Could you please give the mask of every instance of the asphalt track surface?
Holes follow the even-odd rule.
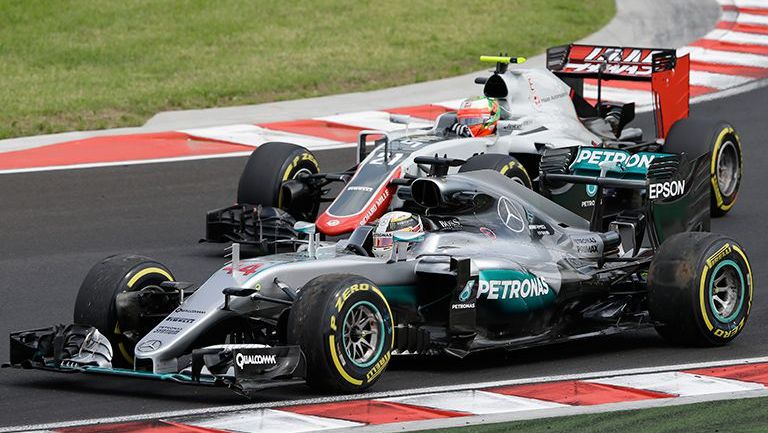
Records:
[[[91,265],[109,254],[133,252],[151,256],[169,265],[179,280],[201,282],[222,264],[222,245],[199,245],[196,241],[203,234],[205,210],[232,204],[244,157],[0,176],[0,295],[0,335],[7,335],[10,331],[70,322],[78,286]],[[737,341],[727,347],[711,349],[682,348],[667,344],[651,330],[515,352],[493,352],[470,356],[462,360],[446,357],[395,359],[374,390],[378,391],[585,372],[767,355],[768,300],[762,283],[768,280],[768,224],[766,218],[768,191],[768,152],[764,149],[768,128],[764,116],[768,95],[768,86],[752,92],[692,106],[692,115],[731,120],[740,134],[744,148],[745,174],[738,203],[726,217],[713,221],[713,231],[729,234],[744,244],[750,257],[756,281],[755,299],[750,319]],[[6,369],[0,370],[0,427],[229,405],[249,402],[227,390],[124,379]],[[345,149],[317,153],[323,170],[343,169],[353,162],[353,150]],[[318,396],[302,385],[265,391],[258,402]],[[643,113],[635,123],[652,131],[651,116]],[[7,360],[8,344],[6,337],[0,337],[0,360]]]

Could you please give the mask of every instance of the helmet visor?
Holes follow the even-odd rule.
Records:
[[[391,236],[374,236],[373,241],[373,247],[376,248],[387,248],[392,246],[393,244],[393,237]]]
[[[463,125],[470,126],[472,126],[482,124],[487,120],[487,118],[481,117],[460,117],[459,119],[458,117],[458,122]]]

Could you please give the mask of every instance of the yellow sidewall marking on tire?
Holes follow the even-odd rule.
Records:
[[[751,307],[753,293],[752,274],[751,270],[751,266],[744,252],[737,246],[733,244],[733,249],[741,256],[747,266],[748,276],[747,280],[749,285],[749,293],[750,297],[748,305],[747,314],[749,314]]]
[[[335,336],[330,334],[329,339],[329,347],[333,363],[337,369],[337,370],[346,381],[356,386],[362,385],[362,380],[359,380],[352,377],[343,369],[337,355],[336,351]]]
[[[706,325],[711,332],[714,328],[708,317],[705,305],[705,287],[707,272],[709,270],[709,266],[705,264],[703,269],[701,278],[700,283],[700,305],[702,316]]]
[[[282,182],[289,180],[290,173],[295,166],[299,160],[299,156],[297,156],[287,167],[282,178]],[[283,198],[282,189],[281,187],[278,193],[278,200],[277,207],[282,209],[283,205],[282,202]]]
[[[516,161],[512,161],[500,169],[501,174],[506,176],[506,173],[517,165]],[[531,183],[530,178],[530,177],[524,167],[521,164],[520,168],[524,175],[525,179],[520,179],[523,180],[527,180],[529,184]]]
[[[725,204],[717,182],[716,163],[719,150],[725,137],[728,133],[735,135],[734,129],[729,127],[730,128],[724,128],[719,134],[712,152],[710,171],[710,177],[715,195],[716,204],[719,209],[726,211],[730,209],[735,202],[735,200],[729,204]]]
[[[387,308],[389,316],[391,321],[393,320],[393,316],[391,310],[391,309],[386,299],[379,289],[375,286],[371,286],[371,289],[380,297]],[[390,350],[392,350],[394,346],[394,335],[392,335],[391,341]]]
[[[318,173],[319,171],[319,163],[313,155],[308,153],[306,153],[302,155],[302,160],[308,160],[312,162],[314,166],[318,169]]]
[[[527,179],[528,184],[532,184],[532,182],[530,178],[530,176],[525,168],[521,166],[521,169],[525,175],[526,181]]]
[[[296,156],[286,169],[282,178],[282,182],[289,180],[290,174],[293,169],[302,161],[307,160],[312,162],[315,167],[319,173],[319,164],[312,154],[307,153],[303,153],[300,155]],[[282,188],[278,195],[278,208],[282,208]]]
[[[703,318],[709,330],[712,331],[714,327],[709,320],[707,314],[705,306],[705,291],[706,276],[709,266],[705,264],[702,274],[700,285],[700,305]],[[747,315],[751,309],[752,298],[753,292],[751,266],[747,258],[743,251],[737,245],[730,245],[742,258],[747,267],[748,274],[749,294],[749,301],[747,305]],[[742,318],[742,320],[736,329],[739,330],[743,325],[745,318]]]
[[[290,173],[295,166],[297,165],[300,160],[300,156],[296,156],[293,160],[288,166],[285,171],[282,180],[286,182],[289,178]]]
[[[352,377],[345,371],[338,357],[336,346],[335,335],[331,334],[329,337],[329,348],[334,366],[340,374],[345,380],[353,385],[358,386],[362,385],[363,381]],[[359,283],[358,287],[363,284],[367,287],[361,290],[367,290],[369,289],[375,293],[380,297],[387,309],[391,321],[392,319],[392,314],[391,309],[386,299],[379,289],[375,286],[364,283]],[[337,329],[335,321],[335,315],[332,315],[330,319],[332,329]],[[346,300],[344,297],[341,301],[341,305],[338,306],[337,310],[341,311]],[[391,338],[390,351],[394,346],[394,338]],[[388,358],[384,365],[381,369],[388,363]],[[353,293],[358,290],[353,290],[349,295]],[[393,332],[391,328],[389,332]]]
[[[174,281],[173,277],[166,271],[160,268],[156,267],[151,267],[140,270],[128,281],[127,286],[130,290],[133,286],[138,280],[146,275],[154,273],[159,274],[165,277],[170,281]]]

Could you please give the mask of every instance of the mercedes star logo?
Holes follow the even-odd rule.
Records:
[[[162,343],[160,340],[150,340],[145,342],[144,342],[138,346],[137,350],[141,352],[150,352],[159,349]]]
[[[512,201],[506,197],[502,196],[498,201],[497,212],[503,224],[512,231],[518,233],[524,231],[524,223]]]

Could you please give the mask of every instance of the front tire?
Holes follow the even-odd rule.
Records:
[[[291,308],[288,325],[288,343],[299,345],[306,357],[308,366],[307,383],[312,387],[323,392],[342,393],[359,392],[372,386],[381,376],[388,364],[393,346],[393,319],[389,305],[380,290],[369,279],[349,274],[330,274],[314,278],[302,288],[296,301]]]
[[[135,343],[139,340],[142,335],[136,335],[135,330],[128,329],[120,323],[116,306],[116,298],[120,293],[158,287],[163,281],[174,281],[174,277],[168,268],[153,259],[138,255],[122,254],[108,257],[92,267],[86,276],[78,292],[74,310],[74,323],[94,327],[109,340],[113,347],[114,356],[113,365],[120,366],[132,366]]]
[[[305,148],[294,144],[278,142],[270,142],[262,145],[252,152],[241,175],[238,186],[237,203],[242,204],[259,205],[278,208],[286,211],[299,221],[315,221],[319,208],[319,200],[302,200],[289,205],[284,202],[282,187],[283,183],[289,180],[297,178],[301,173],[312,174],[319,174],[319,164],[313,154]]]
[[[743,249],[737,242],[723,235],[699,232],[688,232],[674,235],[663,243],[652,261],[648,276],[649,296],[649,309],[651,317],[656,323],[659,334],[672,342],[700,346],[722,346],[733,340],[742,330],[750,313],[753,291],[751,267]]]
[[[711,152],[710,173],[710,182],[711,198],[710,214],[714,217],[724,216],[736,202],[743,173],[742,149],[739,138],[731,124],[725,122],[713,123],[707,121],[689,118],[680,120],[673,125],[664,144],[664,151],[672,153],[687,153],[698,155],[707,150]]]
[[[517,182],[529,189],[532,189],[532,181],[527,171],[520,161],[510,155],[500,154],[490,154],[486,153],[472,156],[459,168],[459,173],[488,169],[496,171]]]

